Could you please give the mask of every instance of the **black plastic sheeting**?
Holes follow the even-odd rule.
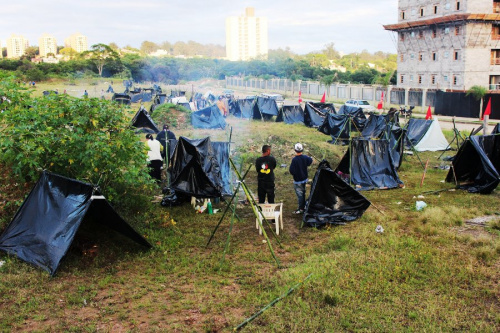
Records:
[[[275,100],[270,98],[258,97],[256,103],[257,106],[260,113],[264,119],[269,119],[274,116],[278,116],[278,108]]]
[[[143,93],[141,92],[130,92],[130,96],[131,100],[132,103],[136,103],[141,101],[143,97]]]
[[[212,142],[212,146],[216,157],[220,167],[221,172],[222,188],[222,195],[231,195],[232,193],[231,189],[230,176],[229,152],[229,142]]]
[[[362,132],[361,133],[362,138],[381,138],[387,131],[387,126],[391,126],[387,115],[378,115],[372,114],[368,119]]]
[[[304,124],[308,127],[314,127],[314,128],[318,127],[322,125],[327,115],[328,114],[324,112],[314,106],[312,102],[308,102],[305,104],[304,115]]]
[[[500,123],[497,123],[490,134],[500,134]]]
[[[357,189],[364,190],[397,188],[403,184],[399,177],[390,153],[390,144],[388,140],[376,140],[356,139],[351,141],[351,145],[342,159],[335,172],[341,172],[346,175],[350,176],[351,183],[355,185]]]
[[[446,179],[447,182],[455,183],[456,179],[460,188],[466,189],[472,193],[490,194],[498,185],[500,181],[500,176],[498,171],[500,167],[500,135],[487,135],[485,136],[472,136],[464,142],[454,159],[452,165]]]
[[[211,129],[225,129],[226,125],[226,122],[219,109],[216,105],[213,105],[198,111],[191,113],[191,121],[194,128]]]
[[[70,247],[80,226],[84,221],[85,215],[91,215],[100,223],[142,245],[151,248],[150,244],[125,221],[117,214],[105,198],[93,199],[93,194],[98,194],[93,185],[43,171],[38,181],[10,223],[0,237],[0,249],[38,267],[47,271],[53,276]]]
[[[344,105],[342,105],[337,114],[342,115],[349,115],[353,120],[353,125],[352,131],[357,131],[362,132],[364,128],[367,119],[364,113],[362,108],[353,107]]]
[[[255,103],[255,99],[251,98],[252,99],[238,99],[236,103],[234,114],[234,116],[240,118],[249,119],[253,118],[254,112]]]
[[[438,115],[455,116],[462,117],[479,118],[480,101],[476,100],[470,93],[467,97],[467,93],[453,92],[444,92],[439,90],[436,92],[435,109],[435,114]]]
[[[191,107],[189,103],[179,103],[177,104],[187,109],[188,110],[192,111]]]
[[[407,131],[406,138],[406,146],[409,147],[417,145],[427,132],[432,123],[433,120],[417,119],[411,118],[407,124],[406,133]]]
[[[287,124],[304,123],[304,112],[301,107],[300,105],[284,105],[280,111],[276,119],[276,122],[284,122]]]
[[[371,204],[364,196],[352,188],[333,171],[327,161],[322,161],[319,165],[312,184],[310,195],[307,201],[303,217],[303,221],[305,225],[313,227],[320,227],[327,224],[342,225],[360,218],[366,210]]]
[[[343,143],[350,138],[350,134],[351,130],[349,123],[351,118],[344,115],[329,114],[325,117],[324,121],[318,129],[318,131],[322,132],[323,134],[330,135],[332,139],[331,143]]]
[[[218,161],[217,156],[209,137],[202,139],[192,140],[181,136],[178,141],[172,157],[171,178],[171,188],[178,192],[191,196],[209,198],[214,198],[221,197],[224,191],[224,183],[222,177],[222,170]]]
[[[308,104],[309,104],[317,109],[322,113],[324,114],[327,113],[336,113],[336,110],[333,103],[328,103],[312,102],[308,102]]]
[[[144,107],[141,106],[132,120],[132,122],[131,126],[137,128],[146,128],[151,130],[155,132],[153,133],[157,133],[160,131]]]
[[[130,105],[131,103],[131,98],[128,94],[120,93],[114,93],[113,98],[112,96],[112,101],[114,101],[120,104],[126,105]]]

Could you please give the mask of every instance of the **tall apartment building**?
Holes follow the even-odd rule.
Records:
[[[73,48],[76,52],[80,53],[88,50],[88,44],[87,37],[79,33],[76,33],[65,39],[65,47],[69,47]]]
[[[19,35],[12,34],[10,38],[7,39],[7,58],[18,58],[24,55],[25,51],[29,46],[29,41],[25,38],[23,36]]]
[[[40,57],[47,57],[47,55],[51,53],[52,54],[57,55],[57,43],[55,37],[45,33],[39,39],[39,53]]]
[[[226,53],[227,59],[233,61],[248,60],[258,58],[267,58],[268,52],[268,22],[266,17],[255,17],[254,8],[249,7],[245,9],[245,14],[242,16],[231,16],[226,18]]]
[[[398,23],[383,26],[387,30],[397,32],[397,42],[398,60],[397,81],[399,87],[408,88],[427,88],[461,90],[468,90],[471,86],[476,85],[487,87],[491,89],[500,90],[500,0],[398,0]]]

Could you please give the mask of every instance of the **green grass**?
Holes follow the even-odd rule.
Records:
[[[360,219],[344,226],[320,229],[300,228],[300,218],[290,213],[297,207],[288,167],[276,169],[276,199],[284,202],[284,231],[280,236],[282,247],[273,240],[273,247],[283,267],[278,268],[255,228],[255,219],[249,207],[239,205],[237,212],[243,222],[235,222],[225,262],[220,262],[229,229],[229,217],[224,220],[209,248],[204,247],[220,216],[195,214],[189,205],[168,209],[152,204],[146,211],[127,214],[126,219],[155,246],[151,251],[144,251],[119,237],[109,239],[106,232],[90,239],[98,244],[97,256],[89,257],[74,249],[69,252],[55,278],[19,260],[1,253],[0,259],[6,263],[0,268],[0,331],[155,331],[196,332],[229,331],[311,273],[313,277],[295,292],[265,312],[243,330],[249,332],[424,331],[472,331],[491,332],[500,330],[499,271],[500,244],[498,221],[491,222],[486,228],[470,226],[464,223],[469,218],[496,213],[500,194],[478,195],[457,190],[425,195],[424,199],[413,198],[427,191],[453,188],[453,184],[441,183],[447,172],[433,167],[443,162],[436,160],[440,153],[427,152],[420,155],[424,162],[429,159],[429,168],[422,188],[420,184],[423,171],[416,156],[406,157],[399,174],[406,188],[362,192],[373,204]],[[320,159],[324,157],[335,167],[347,148],[328,144],[329,137],[303,126],[254,121],[241,121],[230,117],[228,121],[233,127],[232,145],[235,160],[244,161],[244,170],[256,160],[263,144],[270,143],[278,164],[289,164],[293,155],[293,143],[304,142],[306,152]],[[227,139],[228,131],[198,131],[184,129],[175,131],[176,135],[198,138],[210,135],[213,141]],[[252,168],[246,181],[252,192],[256,193],[256,174]],[[415,210],[415,200],[424,200],[429,206],[421,212]],[[379,235],[374,230],[379,223],[386,230]],[[319,161],[315,161],[310,171],[311,179]]]

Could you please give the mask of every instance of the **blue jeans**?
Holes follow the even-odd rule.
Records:
[[[306,187],[306,183],[303,183],[299,184],[294,184],[294,189],[297,196],[298,202],[298,209],[300,210],[304,210],[305,206],[305,201]]]

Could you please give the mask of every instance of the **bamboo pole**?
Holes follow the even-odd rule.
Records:
[[[263,308],[247,319],[239,325],[233,329],[233,331],[237,331],[241,329],[247,325],[249,323],[259,316],[265,311],[289,295],[293,292],[304,283],[312,276],[311,272],[303,281],[301,281],[295,285],[288,289],[288,291],[283,294],[275,299]]]

